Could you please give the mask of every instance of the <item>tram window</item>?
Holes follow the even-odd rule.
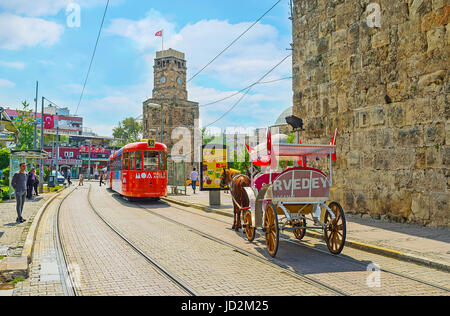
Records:
[[[144,170],[147,171],[158,171],[158,152],[156,151],[145,151],[144,154]]]
[[[142,151],[137,151],[136,154],[136,170],[140,171],[143,170],[142,167],[143,154]]]
[[[167,153],[162,151],[161,152],[160,169],[162,171],[166,171],[167,169]]]
[[[129,153],[124,153],[123,155],[122,166],[122,170],[128,170],[129,157]]]
[[[130,151],[130,159],[129,166],[129,170],[135,170],[135,156],[136,152],[132,151],[131,153]]]

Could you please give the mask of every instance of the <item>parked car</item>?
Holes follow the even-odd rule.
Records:
[[[58,170],[57,175],[57,183],[61,185],[63,185],[65,181],[65,178]],[[52,171],[52,176],[55,176],[56,175],[56,171],[54,171],[56,170]]]

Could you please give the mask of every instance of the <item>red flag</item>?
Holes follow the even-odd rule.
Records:
[[[158,32],[154,35],[157,37],[162,37],[163,35],[163,31],[162,30]]]
[[[54,129],[54,117],[52,115],[48,115],[44,114],[44,129]]]

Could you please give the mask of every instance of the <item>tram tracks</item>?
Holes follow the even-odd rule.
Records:
[[[235,251],[249,255],[256,259],[271,263],[269,259],[264,259],[253,254],[244,249],[230,244],[198,230],[188,225],[179,222],[152,211],[142,205],[138,206],[153,214],[172,222],[183,226],[205,237],[229,246],[235,249]],[[340,255],[334,255],[326,251],[305,245],[298,241],[288,238],[280,236],[280,240],[289,243],[308,248],[308,249],[345,261],[361,266],[365,269],[367,266],[359,261],[358,260]],[[450,293],[450,289],[442,286],[438,285],[394,271],[390,269],[380,268],[380,271],[406,279],[437,289]],[[189,211],[180,207],[169,204],[174,208],[181,211],[229,225],[230,223],[219,219],[194,212]],[[312,278],[306,277],[314,282],[320,282]],[[341,295],[347,295],[349,294],[343,293]],[[327,287],[329,285],[322,284]],[[287,270],[286,271],[291,273],[291,271]]]
[[[167,279],[188,296],[198,296],[198,294],[190,287],[167,270],[128,239],[101,215],[91,202],[91,184],[88,190],[88,204],[93,212],[105,225],[125,242],[131,249],[145,259],[153,268]],[[55,220],[56,232],[56,240],[59,257],[59,263],[63,271],[63,286],[66,290],[66,295],[72,296],[76,296],[80,295],[80,290],[77,288],[70,270],[70,265],[67,258],[68,257],[61,238],[59,217],[60,219],[60,211],[62,206],[65,201],[76,189],[74,189],[59,202],[58,208]]]
[[[138,206],[143,209],[147,212],[169,222],[187,228],[191,232],[210,240],[232,249],[236,252],[251,258],[257,261],[270,266],[277,269],[282,269],[281,273],[288,275],[294,278],[319,288],[323,289],[330,292],[334,295],[339,296],[349,296],[349,294],[336,288],[297,272],[284,269],[272,262],[268,260],[262,258],[244,249],[222,240],[215,237],[209,234],[203,232],[193,227],[180,222],[174,220],[152,211],[139,204],[132,204]]]

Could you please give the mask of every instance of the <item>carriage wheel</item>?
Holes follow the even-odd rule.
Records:
[[[293,232],[295,236],[298,240],[302,240],[304,237],[306,233],[306,228],[300,228],[298,229],[294,229]],[[306,227],[306,220],[303,216],[294,226],[295,227]]]
[[[272,257],[276,256],[278,250],[279,240],[279,231],[277,213],[274,205],[271,201],[267,206],[265,212],[264,219],[265,235],[266,245],[269,253]]]
[[[252,215],[251,211],[247,210],[246,210],[244,214],[244,218],[245,232],[247,238],[249,242],[250,242],[254,241],[255,237],[255,227],[253,227],[252,222]]]
[[[346,236],[346,222],[344,212],[340,204],[336,202],[332,202],[329,207],[335,215],[335,219],[333,221],[329,212],[327,209],[325,216],[324,221],[327,226],[324,230],[325,241],[330,252],[336,255],[341,253],[345,244]]]

